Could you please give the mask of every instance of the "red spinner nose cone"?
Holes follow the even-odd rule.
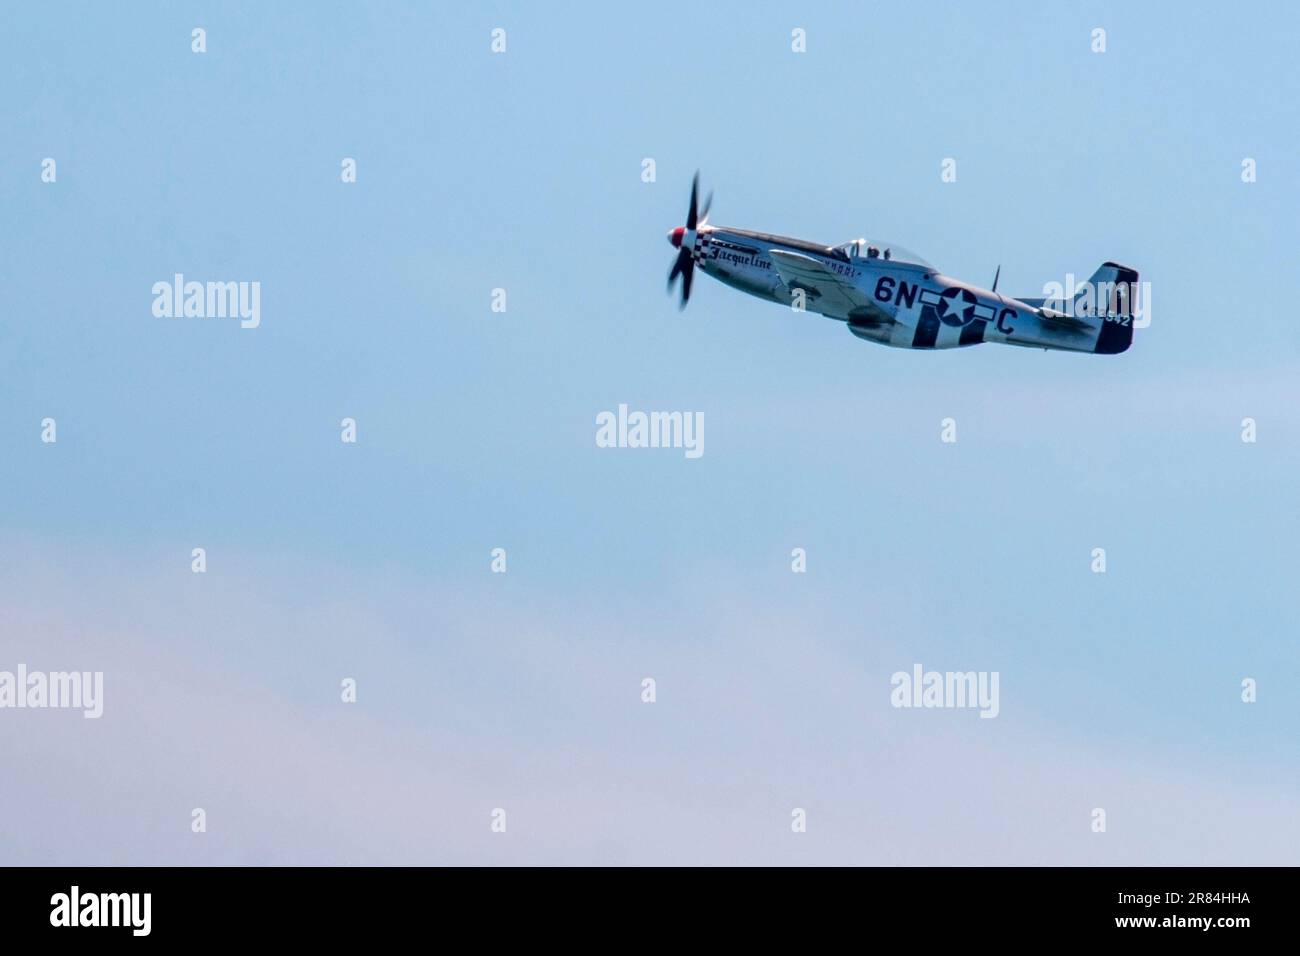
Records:
[[[676,227],[668,232],[668,239],[671,245],[676,248],[680,248],[682,243],[683,235],[685,230],[684,227]]]

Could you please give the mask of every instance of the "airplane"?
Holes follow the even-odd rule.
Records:
[[[699,175],[695,174],[686,223],[667,232],[669,241],[678,252],[668,277],[669,293],[680,276],[682,310],[689,300],[695,266],[725,284],[756,297],[845,322],[850,332],[861,339],[897,348],[946,349],[991,342],[1042,349],[1113,355],[1126,351],[1132,343],[1138,271],[1108,260],[1070,298],[1010,297],[997,292],[1000,265],[989,290],[944,275],[927,261],[897,245],[858,239],[834,246],[734,227],[712,226],[707,221],[713,193],[706,198],[702,214],[697,206]]]

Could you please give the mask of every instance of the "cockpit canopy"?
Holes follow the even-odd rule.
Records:
[[[859,238],[834,247],[850,259],[881,259],[887,261],[918,265],[933,271],[935,267],[925,259],[905,248],[889,242]]]

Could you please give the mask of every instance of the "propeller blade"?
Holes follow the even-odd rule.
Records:
[[[991,291],[996,292],[997,287],[1000,274],[1000,264],[999,264],[995,273],[995,277],[993,283]]]
[[[680,274],[682,281],[680,308],[684,309],[689,299],[692,287],[695,262],[694,255],[697,228],[707,218],[712,200],[712,190],[705,200],[703,212],[701,216],[698,200],[699,176],[698,170],[693,179],[689,210],[685,227],[679,227],[670,231],[669,238],[673,245],[678,246],[679,250],[668,277],[667,289],[671,293],[674,282]]]
[[[668,290],[671,291],[674,281],[684,270],[682,254],[679,252],[670,271],[668,278]]]
[[[698,170],[693,179],[692,190],[689,209],[686,224],[686,231],[694,232],[697,226],[697,216],[698,208],[697,203],[699,179]]]
[[[707,221],[710,210],[713,197],[713,192],[712,189],[705,199],[700,216],[700,225]]]

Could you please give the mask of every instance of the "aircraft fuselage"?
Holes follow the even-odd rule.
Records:
[[[1046,322],[1025,302],[942,275],[928,264],[845,253],[844,249],[732,227],[703,225],[695,237],[694,260],[711,277],[751,295],[790,307],[799,300],[804,310],[846,322],[857,337],[894,347],[917,349],[947,349],[992,342],[1029,347],[1086,352],[1105,351],[1097,346],[1111,319],[1075,327]],[[858,289],[864,304],[854,304],[820,293],[815,284],[784,279],[771,254],[772,250],[808,257]]]

